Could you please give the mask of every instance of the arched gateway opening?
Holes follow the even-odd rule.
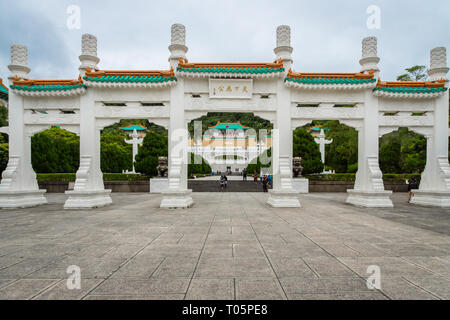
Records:
[[[269,121],[256,116],[251,113],[227,112],[208,112],[207,114],[191,121],[188,125],[189,137],[187,151],[203,158],[210,168],[208,175],[202,174],[198,175],[193,170],[189,170],[189,188],[195,191],[207,191],[211,192],[226,191],[238,192],[243,191],[263,191],[262,179],[265,174],[270,182],[266,184],[270,189],[271,169],[271,158],[265,159],[261,166],[261,159],[272,146],[271,130],[273,126]],[[189,164],[188,167],[196,168],[196,164]],[[221,182],[226,176],[226,182]],[[223,183],[225,187],[221,189]]]
[[[450,167],[448,161],[448,127],[449,107],[446,49],[441,46],[430,51],[430,81],[383,81],[380,77],[379,58],[376,37],[363,38],[359,71],[348,73],[309,73],[294,71],[290,26],[278,26],[276,34],[275,58],[263,63],[209,63],[188,61],[185,31],[184,25],[176,24],[171,27],[169,66],[167,70],[100,70],[98,66],[97,39],[89,34],[83,35],[78,78],[69,80],[30,80],[26,46],[16,45],[11,46],[10,85],[8,92],[9,126],[1,128],[1,132],[9,134],[9,160],[0,185],[0,207],[23,207],[46,203],[44,191],[38,189],[31,165],[30,136],[57,124],[80,135],[80,159],[73,191],[69,192],[65,207],[69,209],[104,206],[112,202],[109,191],[104,188],[101,169],[100,132],[121,119],[146,119],[168,129],[168,187],[161,197],[160,208],[186,208],[194,203],[188,184],[188,150],[189,146],[188,123],[210,112],[240,112],[251,113],[271,122],[273,188],[267,197],[267,203],[274,207],[300,207],[299,193],[293,186],[293,130],[315,120],[336,120],[355,129],[358,133],[358,153],[354,189],[348,190],[347,203],[367,207],[392,207],[391,192],[384,188],[379,158],[379,137],[404,126],[425,136],[427,141],[426,165],[421,177],[420,189],[415,193],[414,204],[450,207]],[[46,107],[51,110],[46,117],[32,112]]]

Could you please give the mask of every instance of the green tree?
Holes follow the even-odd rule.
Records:
[[[209,112],[208,114],[192,121],[188,125],[188,129],[189,133],[193,138],[194,132],[194,121],[202,121],[202,133],[204,133],[208,128],[217,124],[217,122],[229,122],[234,123],[239,122],[243,125],[254,129],[257,133],[261,129],[265,129],[269,130],[273,128],[273,126],[269,121],[253,115],[252,113],[238,113],[216,112]]]
[[[425,81],[428,77],[428,76],[426,72],[426,66],[420,65],[415,65],[415,66],[408,68],[405,69],[406,73],[399,76],[397,78],[398,81]]]
[[[308,174],[322,172],[323,168],[319,146],[314,140],[314,137],[303,127],[299,127],[294,130],[293,135],[293,156],[298,158],[298,156],[302,157],[303,174]]]
[[[140,147],[139,152],[136,156],[135,168],[137,172],[139,172],[149,176],[156,176],[157,174],[158,156],[168,156],[168,137],[151,131],[149,131],[145,137],[143,141],[143,145]]]
[[[380,170],[385,173],[401,173],[401,165],[400,161],[401,153],[401,141],[398,132],[394,132],[385,136],[380,139],[379,162]]]
[[[264,151],[262,155],[257,157],[256,160],[251,161],[251,163],[247,165],[246,169],[249,175],[252,176],[255,171],[259,176],[262,167],[263,168],[267,168],[271,166],[272,164],[272,150],[270,147],[268,150]]]
[[[336,120],[329,120],[331,121],[326,121],[324,125],[329,129],[327,132],[327,139],[333,139],[333,143],[326,145],[325,149],[326,157],[325,159],[326,165],[334,169],[338,173],[355,172],[357,168],[358,154],[358,134],[356,130],[340,123]]]
[[[195,155],[192,153],[188,153],[188,157],[190,157],[190,162],[188,165],[188,177],[190,177],[196,174],[210,174],[212,170],[209,164],[204,158],[199,155]]]
[[[5,106],[1,105],[0,106],[0,127],[8,126],[8,110]],[[0,134],[0,143],[7,142],[9,138],[7,134],[1,133]]]
[[[405,128],[401,128],[394,132],[387,134],[380,138],[380,147],[379,158],[381,171],[385,173],[419,173],[423,171],[426,163],[426,139],[421,135],[415,133]]]
[[[9,152],[8,143],[0,143],[0,173],[1,173],[6,169],[9,157],[8,150]]]
[[[132,170],[132,149],[131,145],[124,146],[115,142],[110,143],[101,143],[101,168],[102,172],[113,173],[120,173],[124,170]]]
[[[77,135],[57,127],[53,127],[35,135],[31,138],[32,160],[32,165],[34,170],[39,173],[68,173],[77,171],[79,164],[79,138]]]

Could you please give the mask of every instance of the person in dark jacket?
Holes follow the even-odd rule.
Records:
[[[227,182],[227,178],[225,174],[222,174],[220,178],[220,183],[221,191],[224,191],[225,187],[226,189]]]
[[[266,175],[265,174],[262,178],[263,190],[263,192],[268,192],[268,179]]]
[[[411,200],[412,194],[412,190],[417,189],[418,189],[419,185],[419,183],[413,178],[415,177],[411,177],[408,181],[408,191],[409,195],[408,202],[412,201]]]

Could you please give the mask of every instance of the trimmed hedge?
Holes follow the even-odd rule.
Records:
[[[313,181],[355,181],[355,173],[337,173],[335,174],[323,174],[305,175],[304,177]],[[145,181],[151,178],[148,176],[136,174],[108,173],[103,173],[103,177],[104,181]],[[76,181],[76,173],[37,173],[37,181]],[[421,174],[383,174],[383,181],[404,181],[414,177],[420,183]],[[208,176],[211,174],[200,173],[194,174],[193,175],[200,177]]]
[[[134,174],[110,173],[103,173],[103,177],[104,181],[137,181],[148,180],[150,177],[144,175]],[[76,181],[76,173],[37,173],[37,181]]]
[[[337,173],[335,174],[325,174],[309,175],[305,175],[305,178],[315,181],[355,181],[355,173]],[[421,175],[419,174],[383,174],[383,181],[404,181],[409,179],[413,176],[419,183]]]

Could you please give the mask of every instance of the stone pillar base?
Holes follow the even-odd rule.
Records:
[[[387,190],[371,191],[360,191],[352,189],[347,189],[348,196],[346,202],[347,203],[357,206],[373,208],[392,208],[393,204],[390,198],[392,191]]]
[[[87,209],[101,207],[111,204],[112,200],[110,196],[111,190],[102,190],[82,191],[78,191],[71,190],[64,192],[70,197],[66,201],[64,205],[64,209]]]
[[[169,183],[168,178],[154,178],[150,179],[150,193],[163,193],[167,192],[169,187]]]
[[[292,181],[292,187],[296,192],[301,193],[308,193],[309,191],[309,180],[305,178],[293,178]]]
[[[297,208],[301,207],[301,205],[297,197],[298,193],[298,191],[283,191],[269,190],[269,198],[267,202],[270,206],[275,207],[280,207]]]
[[[193,204],[193,200],[191,196],[192,190],[188,189],[186,190],[169,190],[167,191],[162,193],[163,197],[161,201],[160,206],[162,208],[187,208],[192,206]]]
[[[441,207],[446,208],[450,207],[450,191],[417,190],[413,190],[413,194],[411,199],[411,203],[419,205]]]
[[[39,189],[37,190],[28,190],[10,191],[6,190],[4,191],[0,191],[0,208],[10,209],[17,208],[23,208],[36,206],[49,203],[43,194],[47,191],[43,189]]]

